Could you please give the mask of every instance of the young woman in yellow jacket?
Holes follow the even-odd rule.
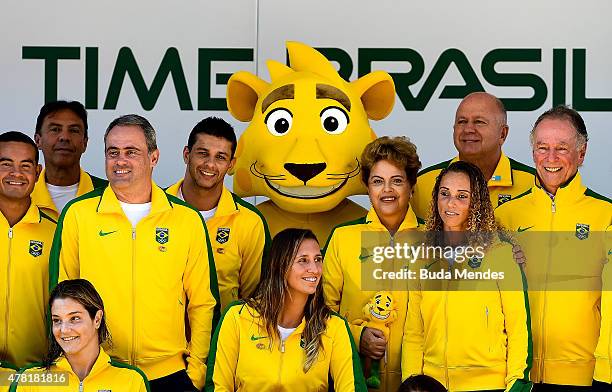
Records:
[[[311,230],[295,229],[286,229],[277,234],[272,241],[269,266],[263,269],[262,278],[253,296],[244,302],[235,302],[228,307],[213,337],[208,362],[205,391],[319,391],[331,389],[338,391],[366,391],[365,382],[361,373],[359,359],[346,322],[325,305],[321,283],[322,267],[322,258],[319,244]]]
[[[110,359],[100,346],[103,343],[110,343],[110,334],[107,328],[105,319],[103,301],[91,283],[83,279],[61,281],[51,293],[49,302],[51,311],[52,332],[53,336],[50,340],[48,354],[42,364],[32,365],[21,370],[15,376],[10,391],[25,392],[69,392],[98,391],[149,392],[148,382],[143,372],[136,368]]]
[[[419,264],[418,288],[410,291],[407,318],[402,347],[402,379],[415,374],[425,374],[438,380],[450,391],[531,391],[529,378],[532,356],[529,307],[524,278],[519,266],[514,262],[511,244],[500,241],[488,193],[487,182],[478,168],[470,163],[458,161],[445,168],[437,178],[432,195],[431,213],[426,225],[428,245],[439,247],[446,253],[442,259],[431,259]],[[428,272],[427,278],[420,274],[423,269]],[[469,245],[475,250],[464,253]],[[468,272],[477,278],[468,278]]]

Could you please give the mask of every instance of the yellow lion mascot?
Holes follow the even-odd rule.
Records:
[[[393,299],[391,292],[387,291],[378,291],[372,298],[363,308],[364,319],[367,320],[363,327],[381,330],[388,342],[390,330],[389,325],[397,319],[397,307]],[[380,376],[380,360],[375,361],[366,357],[364,363],[366,382],[367,386],[371,388],[379,388],[381,383]]]
[[[339,224],[365,215],[367,211],[346,197],[366,192],[360,180],[360,157],[364,146],[377,137],[369,125],[368,119],[381,120],[391,112],[395,97],[394,84],[389,74],[381,71],[372,72],[352,82],[343,80],[329,61],[320,53],[307,45],[288,41],[287,46],[291,68],[274,60],[267,63],[271,79],[269,83],[246,71],[234,73],[227,84],[227,102],[230,113],[238,120],[250,123],[240,138],[237,146],[233,190],[240,196],[265,196],[270,199],[257,206],[266,218],[272,235],[288,227],[309,228],[314,231],[320,242],[324,243],[333,227]]]

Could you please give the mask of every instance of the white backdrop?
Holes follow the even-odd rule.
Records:
[[[552,105],[553,49],[565,49],[566,103],[573,104],[573,49],[586,49],[586,98],[608,98],[599,111],[582,111],[589,131],[590,141],[582,172],[585,182],[593,189],[609,197],[612,193],[612,163],[608,155],[612,148],[610,125],[612,121],[612,54],[610,50],[612,2],[605,0],[582,2],[553,0],[500,2],[480,0],[415,2],[403,0],[385,1],[348,0],[296,2],[273,0],[223,2],[186,0],[174,3],[157,0],[89,2],[66,0],[47,2],[28,0],[6,0],[0,18],[0,130],[20,130],[33,134],[36,115],[45,98],[45,60],[24,58],[24,47],[78,47],[78,59],[64,59],[57,62],[57,98],[85,101],[85,70],[97,62],[85,58],[86,48],[98,48],[98,72],[92,71],[98,87],[97,105],[89,109],[90,143],[82,165],[98,176],[104,176],[102,135],[109,122],[120,114],[137,113],[146,116],[158,131],[161,160],[155,174],[156,181],[164,187],[182,176],[184,171],[181,150],[193,125],[203,117],[216,114],[232,123],[239,134],[245,127],[223,110],[199,110],[202,80],[210,78],[210,97],[223,98],[226,86],[217,82],[217,74],[248,70],[269,79],[265,63],[266,59],[285,60],[285,40],[298,40],[315,47],[338,48],[349,54],[353,65],[351,80],[357,77],[359,48],[413,49],[424,61],[424,73],[413,85],[396,86],[417,96],[443,51],[454,47],[464,54],[479,81],[486,90],[503,98],[530,98],[534,93],[531,87],[492,86],[480,71],[483,57],[494,49],[535,49],[541,53],[541,61],[501,62],[494,67],[498,73],[536,74],[547,86],[546,100],[541,106],[529,111],[509,111],[510,135],[503,150],[510,156],[532,166],[527,134],[537,116]],[[371,124],[378,135],[407,135],[417,144],[423,164],[427,166],[455,155],[451,134],[454,112],[460,100],[439,98],[445,86],[466,84],[456,65],[450,65],[423,110],[406,110],[398,98],[393,112],[387,119]],[[166,80],[158,100],[150,111],[144,109],[129,78],[123,81],[116,109],[103,109],[119,50],[123,47],[129,47],[149,88],[168,48],[177,48],[193,109],[181,111],[171,77]],[[198,48],[241,48],[252,54],[253,61],[212,61],[210,74],[198,74]],[[373,62],[372,67],[394,73],[411,72],[411,64],[404,61]]]

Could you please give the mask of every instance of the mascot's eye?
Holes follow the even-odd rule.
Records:
[[[292,123],[292,114],[287,109],[277,108],[269,113],[265,118],[265,122],[269,132],[276,136],[282,136],[290,130]]]
[[[328,107],[323,110],[320,115],[321,119],[321,125],[328,133],[333,134],[341,134],[346,128],[348,124],[349,120],[348,116],[345,111],[337,107]]]

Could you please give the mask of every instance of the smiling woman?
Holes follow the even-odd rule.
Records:
[[[372,207],[365,217],[337,227],[332,233],[326,247],[324,269],[324,284],[326,301],[332,309],[347,317],[353,337],[358,343],[360,353],[364,356],[366,365],[380,360],[380,380],[376,376],[376,365],[365,372],[370,386],[377,387],[381,391],[396,392],[400,384],[400,349],[408,299],[408,294],[404,287],[391,292],[399,310],[397,319],[389,325],[389,333],[385,334],[379,328],[366,326],[363,318],[362,309],[376,292],[362,289],[364,282],[361,278],[362,263],[367,257],[363,252],[368,249],[363,236],[375,236],[385,242],[379,245],[393,245],[398,233],[414,231],[418,225],[416,216],[410,207],[412,189],[416,182],[417,173],[421,166],[415,145],[403,137],[381,137],[368,144],[361,155],[361,180],[367,187]]]
[[[110,345],[110,333],[107,328],[102,299],[89,281],[82,279],[61,281],[51,293],[49,301],[52,326],[48,352],[42,367],[32,366],[20,370],[10,391],[48,391],[50,386],[54,387],[53,391],[118,390],[129,392],[140,392],[149,391],[149,386],[145,375],[138,369],[111,359],[100,346],[103,342]]]
[[[262,268],[262,278],[253,296],[245,301],[235,302],[228,307],[214,335],[209,356],[205,391],[269,390],[313,391],[332,389],[338,391],[366,391],[365,383],[359,369],[359,359],[345,320],[333,313],[325,304],[321,282],[322,272],[322,257],[319,245],[314,234],[310,230],[298,229],[285,229],[277,234],[272,241],[269,266]]]

